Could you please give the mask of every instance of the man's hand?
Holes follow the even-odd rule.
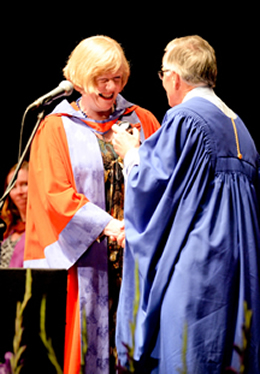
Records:
[[[133,128],[133,134],[130,134],[119,126],[117,125],[113,125],[112,128],[114,134],[112,142],[113,145],[116,153],[123,159],[128,151],[133,148],[139,148],[140,144],[140,133],[137,128]]]
[[[117,242],[120,247],[125,248],[125,230],[123,230],[118,236],[117,238]]]

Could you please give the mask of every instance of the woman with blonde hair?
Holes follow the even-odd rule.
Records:
[[[113,134],[111,128],[116,122],[129,121],[135,132],[139,129],[141,141],[148,137],[159,128],[159,123],[150,112],[125,100],[120,94],[128,80],[130,69],[121,46],[114,40],[105,36],[94,36],[81,41],[71,55],[64,70],[64,75],[81,95],[77,101],[70,104],[64,99],[42,122],[33,141],[30,158],[27,233],[25,256],[25,267],[54,268],[68,268],[68,291],[67,300],[64,373],[77,374],[80,370],[81,355],[85,373],[114,373],[114,322],[121,277],[122,249],[113,241],[124,229],[123,218],[124,182],[120,162],[111,142]],[[85,335],[80,333],[86,325],[88,349],[84,351],[83,339]],[[109,363],[109,329],[110,333],[110,366]],[[109,312],[110,305],[110,326],[108,321]]]

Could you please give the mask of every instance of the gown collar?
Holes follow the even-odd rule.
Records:
[[[51,114],[65,115],[66,116],[73,117],[83,122],[95,132],[100,134],[104,134],[110,130],[113,124],[115,124],[120,118],[126,112],[128,108],[130,108],[135,105],[123,98],[123,96],[119,94],[117,97],[114,112],[110,115],[108,119],[102,120],[95,120],[90,118],[86,118],[82,112],[78,108],[75,102],[70,104],[66,99],[61,102],[53,111]]]
[[[215,93],[213,89],[209,87],[204,86],[202,87],[196,87],[190,91],[189,90],[188,94],[184,97],[183,102],[185,102],[189,100],[194,97],[201,97],[209,101],[219,108],[227,117],[235,119],[237,118],[237,115],[219,98]]]

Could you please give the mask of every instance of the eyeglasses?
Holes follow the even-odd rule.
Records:
[[[162,70],[158,71],[158,75],[161,80],[163,80],[164,76],[164,73],[171,71],[170,69],[163,69],[165,70],[161,69]]]

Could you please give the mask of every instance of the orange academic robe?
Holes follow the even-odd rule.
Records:
[[[88,349],[85,368],[86,372],[109,373],[108,310],[107,249],[105,240],[100,243],[96,240],[112,218],[105,210],[104,171],[102,158],[95,132],[107,131],[119,120],[127,120],[135,126],[140,128],[142,141],[159,128],[159,123],[149,111],[128,102],[119,94],[115,111],[107,121],[97,122],[85,118],[74,103],[70,104],[65,100],[56,107],[53,113],[43,120],[33,140],[30,157],[27,226],[24,266],[35,268],[68,268],[68,286],[66,320],[64,374],[76,374],[80,372],[81,352],[81,326],[82,310],[85,309],[87,319]]]

